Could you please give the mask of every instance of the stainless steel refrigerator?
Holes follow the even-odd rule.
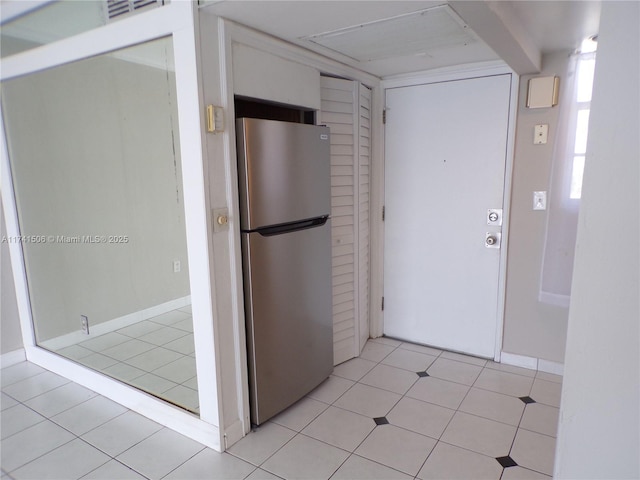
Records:
[[[333,368],[333,344],[331,270],[329,128],[319,126],[258,119],[241,118],[237,120],[238,162],[246,321],[248,350],[251,415],[252,423],[259,425],[303,397],[330,375]]]

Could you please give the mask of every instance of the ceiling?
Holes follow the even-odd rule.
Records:
[[[542,54],[554,51],[578,49],[582,40],[598,32],[600,1],[461,1],[455,0],[415,1],[330,1],[299,0],[295,1],[200,0],[204,10],[325,55],[380,77],[469,63],[503,60],[519,74],[534,73],[540,70]]]

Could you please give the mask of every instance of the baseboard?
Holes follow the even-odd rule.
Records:
[[[190,305],[191,301],[190,295],[184,297],[166,302],[155,306],[95,325],[90,327],[90,335],[87,335],[81,331],[75,331],[40,343],[41,346],[49,350],[55,351],[119,329],[150,318]]]
[[[501,352],[501,363],[539,371],[563,376],[564,366],[562,363],[521,355],[505,352]]]
[[[539,293],[539,301],[546,304],[558,306],[560,307],[569,308],[570,304],[570,296],[568,295],[555,294],[547,292],[541,291]]]
[[[26,360],[26,354],[24,348],[20,348],[20,349],[0,355],[0,367],[5,368],[16,364],[22,362]]]

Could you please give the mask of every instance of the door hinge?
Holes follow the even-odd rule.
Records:
[[[381,304],[381,310],[384,311],[384,297],[382,297]]]
[[[382,209],[382,220],[384,223],[385,219],[385,206],[383,206]]]
[[[386,121],[387,113],[386,109],[383,109],[382,120],[384,125],[385,123],[386,125]]]

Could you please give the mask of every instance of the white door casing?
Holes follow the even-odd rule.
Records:
[[[511,74],[484,77],[386,89],[385,163],[384,335],[485,357],[494,357],[499,313],[500,249],[485,247],[486,232],[499,232],[501,227],[487,226],[487,209],[503,209],[511,91]]]

